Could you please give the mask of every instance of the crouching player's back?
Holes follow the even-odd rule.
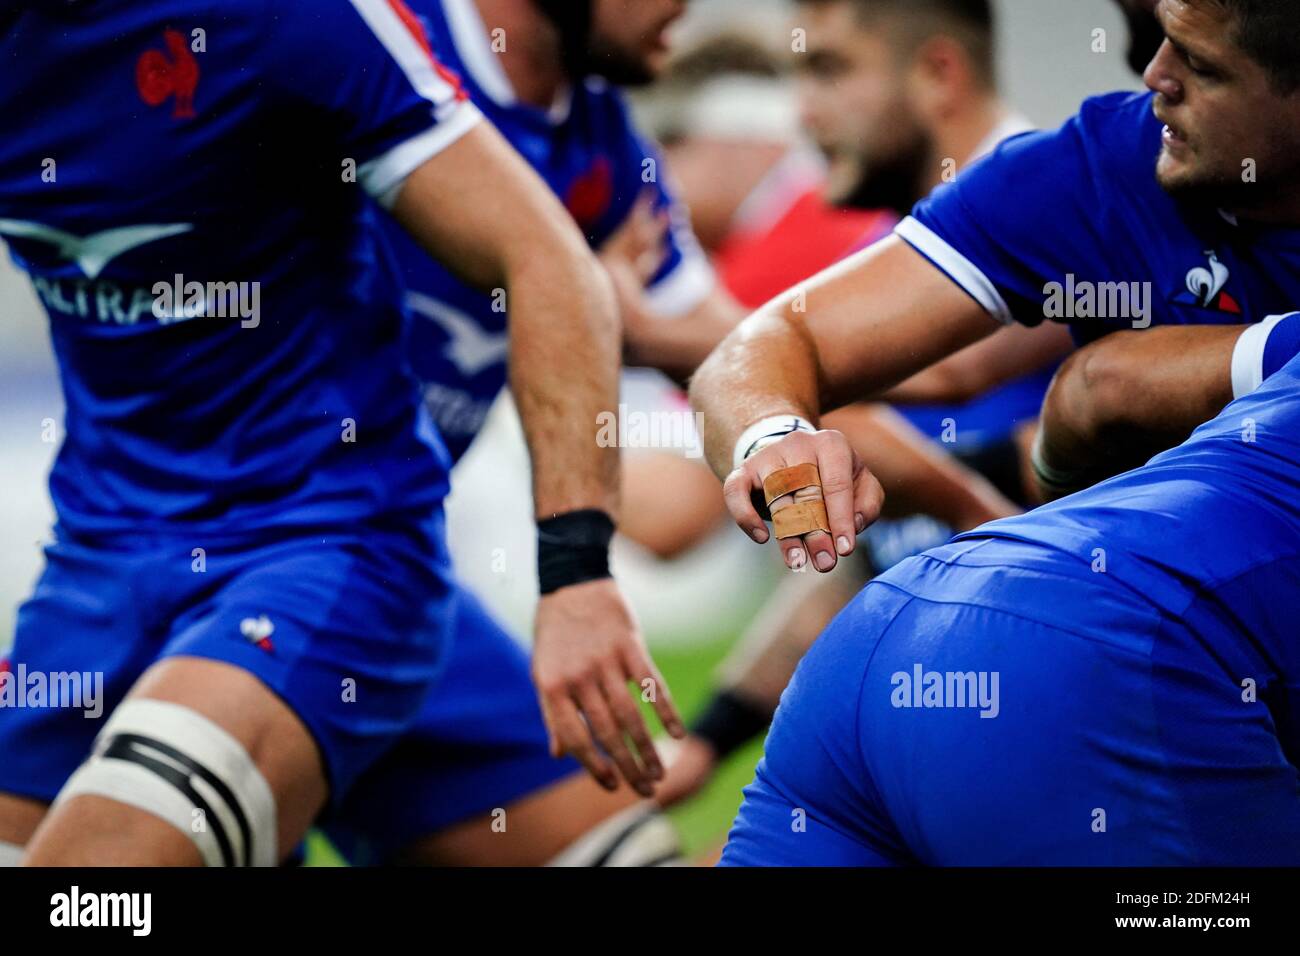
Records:
[[[898,567],[869,584],[816,643],[785,694],[754,783],[748,788],[723,861],[733,865],[1062,865],[1296,865],[1300,858],[1300,641],[1294,636],[1300,589],[1300,361],[1294,359],[1254,393],[1236,401],[1183,444],[1138,469],[1030,514],[989,524]]]

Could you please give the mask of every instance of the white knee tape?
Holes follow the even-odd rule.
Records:
[[[2,842],[0,842],[0,868],[14,867],[18,866],[25,852],[24,847]]]
[[[56,799],[55,806],[79,794],[95,794],[141,809],[176,827],[196,844],[207,866],[275,866],[278,862],[275,803],[271,789],[242,745],[218,725],[182,705],[146,699],[131,699],[119,706],[97,738],[92,757],[74,773]]]
[[[677,865],[681,863],[679,838],[675,827],[653,804],[641,803],[610,817],[582,836],[546,865],[558,867],[653,867]]]

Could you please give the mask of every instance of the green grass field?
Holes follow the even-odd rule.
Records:
[[[693,857],[716,848],[724,838],[740,804],[742,788],[750,782],[762,750],[762,741],[756,741],[731,757],[718,772],[708,787],[697,797],[672,811],[671,817],[680,830],[685,851]],[[655,649],[655,658],[681,710],[688,720],[703,706],[710,689],[714,670],[732,644],[729,636],[723,640],[700,645],[663,647]],[[308,866],[343,866],[343,861],[323,837],[314,833],[308,841]]]
[[[724,838],[740,805],[742,788],[752,781],[755,767],[762,753],[762,740],[756,740],[736,753],[723,765],[705,790],[694,799],[672,811],[671,815],[681,833],[685,849],[692,856],[713,848]],[[715,669],[732,645],[730,639],[706,645],[656,652],[656,660],[688,721],[705,703],[710,690]]]

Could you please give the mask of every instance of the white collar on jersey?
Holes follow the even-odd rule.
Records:
[[[457,53],[476,84],[500,107],[513,107],[518,105],[518,97],[492,45],[487,28],[473,0],[441,0]],[[558,92],[552,105],[547,112],[548,119],[555,125],[561,124],[568,118],[572,102],[573,90],[569,84],[564,84]]]

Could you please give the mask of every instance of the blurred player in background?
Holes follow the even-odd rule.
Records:
[[[667,32],[685,10],[684,0],[418,0],[412,7],[426,20],[434,43],[486,114],[544,178],[599,253],[620,294],[626,363],[659,370],[680,384],[745,313],[722,289],[692,232],[687,212],[671,195],[659,151],[634,127],[619,86],[650,83],[666,61]],[[413,318],[408,330],[409,351],[428,406],[457,461],[469,447],[506,382],[508,304],[500,294],[469,288],[402,235],[394,235]],[[716,481],[706,470],[676,454],[638,450],[629,457],[621,533],[669,558],[722,519],[715,506]],[[680,415],[689,417],[688,406],[668,380],[651,390]],[[666,481],[681,489],[677,508],[667,505],[660,490]],[[691,501],[708,503],[704,512],[688,507]]]
[[[575,699],[549,698],[553,736],[612,787],[614,770],[590,736],[614,723],[644,745],[639,766],[614,744],[606,747],[633,785],[644,788],[656,762],[628,681],[656,687],[655,706],[671,730],[678,726],[670,700],[607,568],[605,552],[618,512],[618,450],[599,446],[585,423],[616,402],[619,334],[613,290],[568,215],[436,62],[414,17],[396,0],[222,4],[221,43],[206,44],[212,11],[189,0],[3,5],[0,38],[0,230],[46,306],[66,394],[68,433],[49,481],[59,521],[35,595],[20,609],[9,674],[101,673],[107,726],[69,707],[0,708],[0,834],[5,858],[40,864],[277,864],[320,814],[383,840],[397,828],[389,817],[348,820],[348,802],[372,773],[383,780],[386,813],[417,798],[453,802],[464,795],[419,789],[419,768],[380,766],[406,734],[421,742],[421,707],[437,693],[457,606],[441,527],[449,461],[404,372],[398,283],[376,234],[374,199],[469,285],[509,289],[511,373],[531,447],[544,593],[537,621],[543,687],[567,678]],[[551,823],[559,847],[590,822],[578,815]],[[474,760],[448,740],[449,759]]]
[[[682,199],[690,211],[693,228],[718,271],[720,280],[741,305],[752,309],[855,249],[872,229],[885,232],[893,220],[885,212],[835,208],[825,199],[826,163],[801,132],[790,55],[774,49],[766,34],[752,27],[720,32],[695,42],[673,58],[663,77],[642,100],[656,139],[661,143]],[[782,38],[779,21],[771,31]]]
[[[543,176],[600,253],[620,292],[628,362],[653,365],[680,382],[734,324],[741,312],[722,290],[690,229],[687,213],[669,194],[658,154],[633,127],[615,82],[638,83],[654,77],[662,61],[662,35],[682,9],[682,4],[614,1],[558,5],[525,0],[420,0],[414,5],[447,67],[462,76],[472,98]],[[406,784],[406,808],[391,825],[421,833],[421,857],[487,861],[540,862],[559,825],[620,809],[621,813],[583,845],[587,862],[611,858],[610,838],[622,841],[617,859],[634,860],[639,832],[660,833],[662,822],[625,792],[614,802],[579,776],[575,763],[547,761],[546,735],[526,679],[527,658],[473,596],[462,589],[457,631],[446,676],[426,705],[422,727],[426,740],[410,737],[384,761],[395,768],[427,768]],[[455,458],[469,447],[507,377],[508,301],[468,286],[399,233],[394,232],[412,313],[406,347],[431,412],[447,434]],[[635,539],[657,542],[656,553],[672,555],[674,536],[696,540],[722,517],[716,480],[701,465],[678,456],[642,454],[629,463],[624,513],[635,513],[643,534],[622,525]],[[329,833],[355,859],[410,845],[409,834],[395,834],[375,848],[334,827]],[[376,774],[374,787],[359,789],[352,818],[382,817],[391,788]],[[492,812],[500,806],[516,821],[503,836],[493,828]],[[662,841],[645,839],[644,860],[659,861],[665,853]],[[469,762],[446,757],[448,741],[475,757]],[[617,727],[598,728],[611,748],[618,746]],[[539,683],[546,688],[545,658],[536,658]],[[702,521],[690,502],[704,502],[710,521]],[[565,854],[564,862],[582,862],[578,851]],[[638,791],[648,797],[652,771]]]
[[[535,689],[529,678],[530,658],[465,586],[456,588],[457,613],[447,667],[422,711],[416,732],[408,734],[350,796],[344,818],[365,824],[326,827],[336,846],[355,862],[401,859],[407,862],[497,864],[653,865],[674,857],[676,833],[651,804],[641,805],[661,771],[653,747],[621,704],[610,674],[583,675],[565,640],[533,645]],[[740,318],[740,311],[719,289],[682,210],[665,188],[659,154],[634,128],[616,83],[648,83],[663,61],[665,33],[686,7],[680,0],[601,0],[562,3],[543,0],[411,0],[443,66],[460,78],[469,97],[543,178],[616,281],[624,323],[623,349],[630,359],[655,365],[682,379]],[[404,352],[455,463],[468,450],[510,376],[515,308],[513,293],[469,284],[394,224],[386,230],[397,255],[409,313]],[[613,716],[590,720],[591,730],[634,787],[614,792],[615,771],[599,753],[578,751],[600,785],[573,759],[556,760],[586,734],[571,698],[575,686],[616,708]],[[635,492],[623,498],[623,511],[646,520]],[[689,464],[692,476],[716,491],[716,479],[697,464]],[[501,229],[514,229],[509,209],[499,210]],[[579,374],[568,356],[556,356],[556,366]],[[631,750],[623,735],[639,740]]]
[[[699,790],[722,758],[766,729],[780,695],[803,652],[865,580],[902,557],[946,540],[952,534],[1007,514],[1028,501],[1028,454],[1041,402],[1057,360],[1070,350],[1070,338],[1063,328],[1048,326],[1036,330],[1012,329],[906,382],[888,396],[899,402],[959,402],[902,408],[906,421],[879,405],[857,405],[828,414],[825,426],[842,432],[865,461],[883,431],[912,434],[915,428],[936,442],[934,456],[948,472],[960,465],[944,462],[949,451],[992,481],[996,489],[964,480],[971,494],[953,494],[953,485],[919,480],[916,470],[879,473],[876,460],[869,466],[884,488],[887,516],[930,515],[939,520],[885,522],[869,530],[864,541],[871,557],[842,574],[814,582],[791,581],[773,596],[772,613],[761,615],[722,668],[723,686],[693,725],[693,734],[675,753],[660,799],[671,803]],[[987,3],[968,0],[808,0],[799,4],[794,23],[806,33],[806,52],[796,54],[804,125],[824,156],[822,191],[835,205],[861,209],[881,208],[850,245],[855,250],[879,240],[912,205],[1007,138],[1030,128],[999,96],[994,78],[993,18]],[[762,302],[780,291],[768,288]]]
[[[595,248],[609,247],[606,263],[637,270],[638,282],[625,287],[625,347],[630,364],[660,367],[683,380],[737,321],[737,306],[725,298],[691,230],[687,214],[667,191],[659,153],[634,127],[617,84],[650,82],[666,54],[664,34],[685,9],[684,0],[578,0],[564,3],[541,0],[416,0],[412,8],[426,22],[434,46],[486,114],[548,183]],[[505,382],[508,302],[464,285],[404,237],[396,238],[409,307],[417,318],[407,333],[414,372],[423,383],[427,404],[457,459],[472,442]],[[643,214],[661,226],[648,243],[633,242]]]

